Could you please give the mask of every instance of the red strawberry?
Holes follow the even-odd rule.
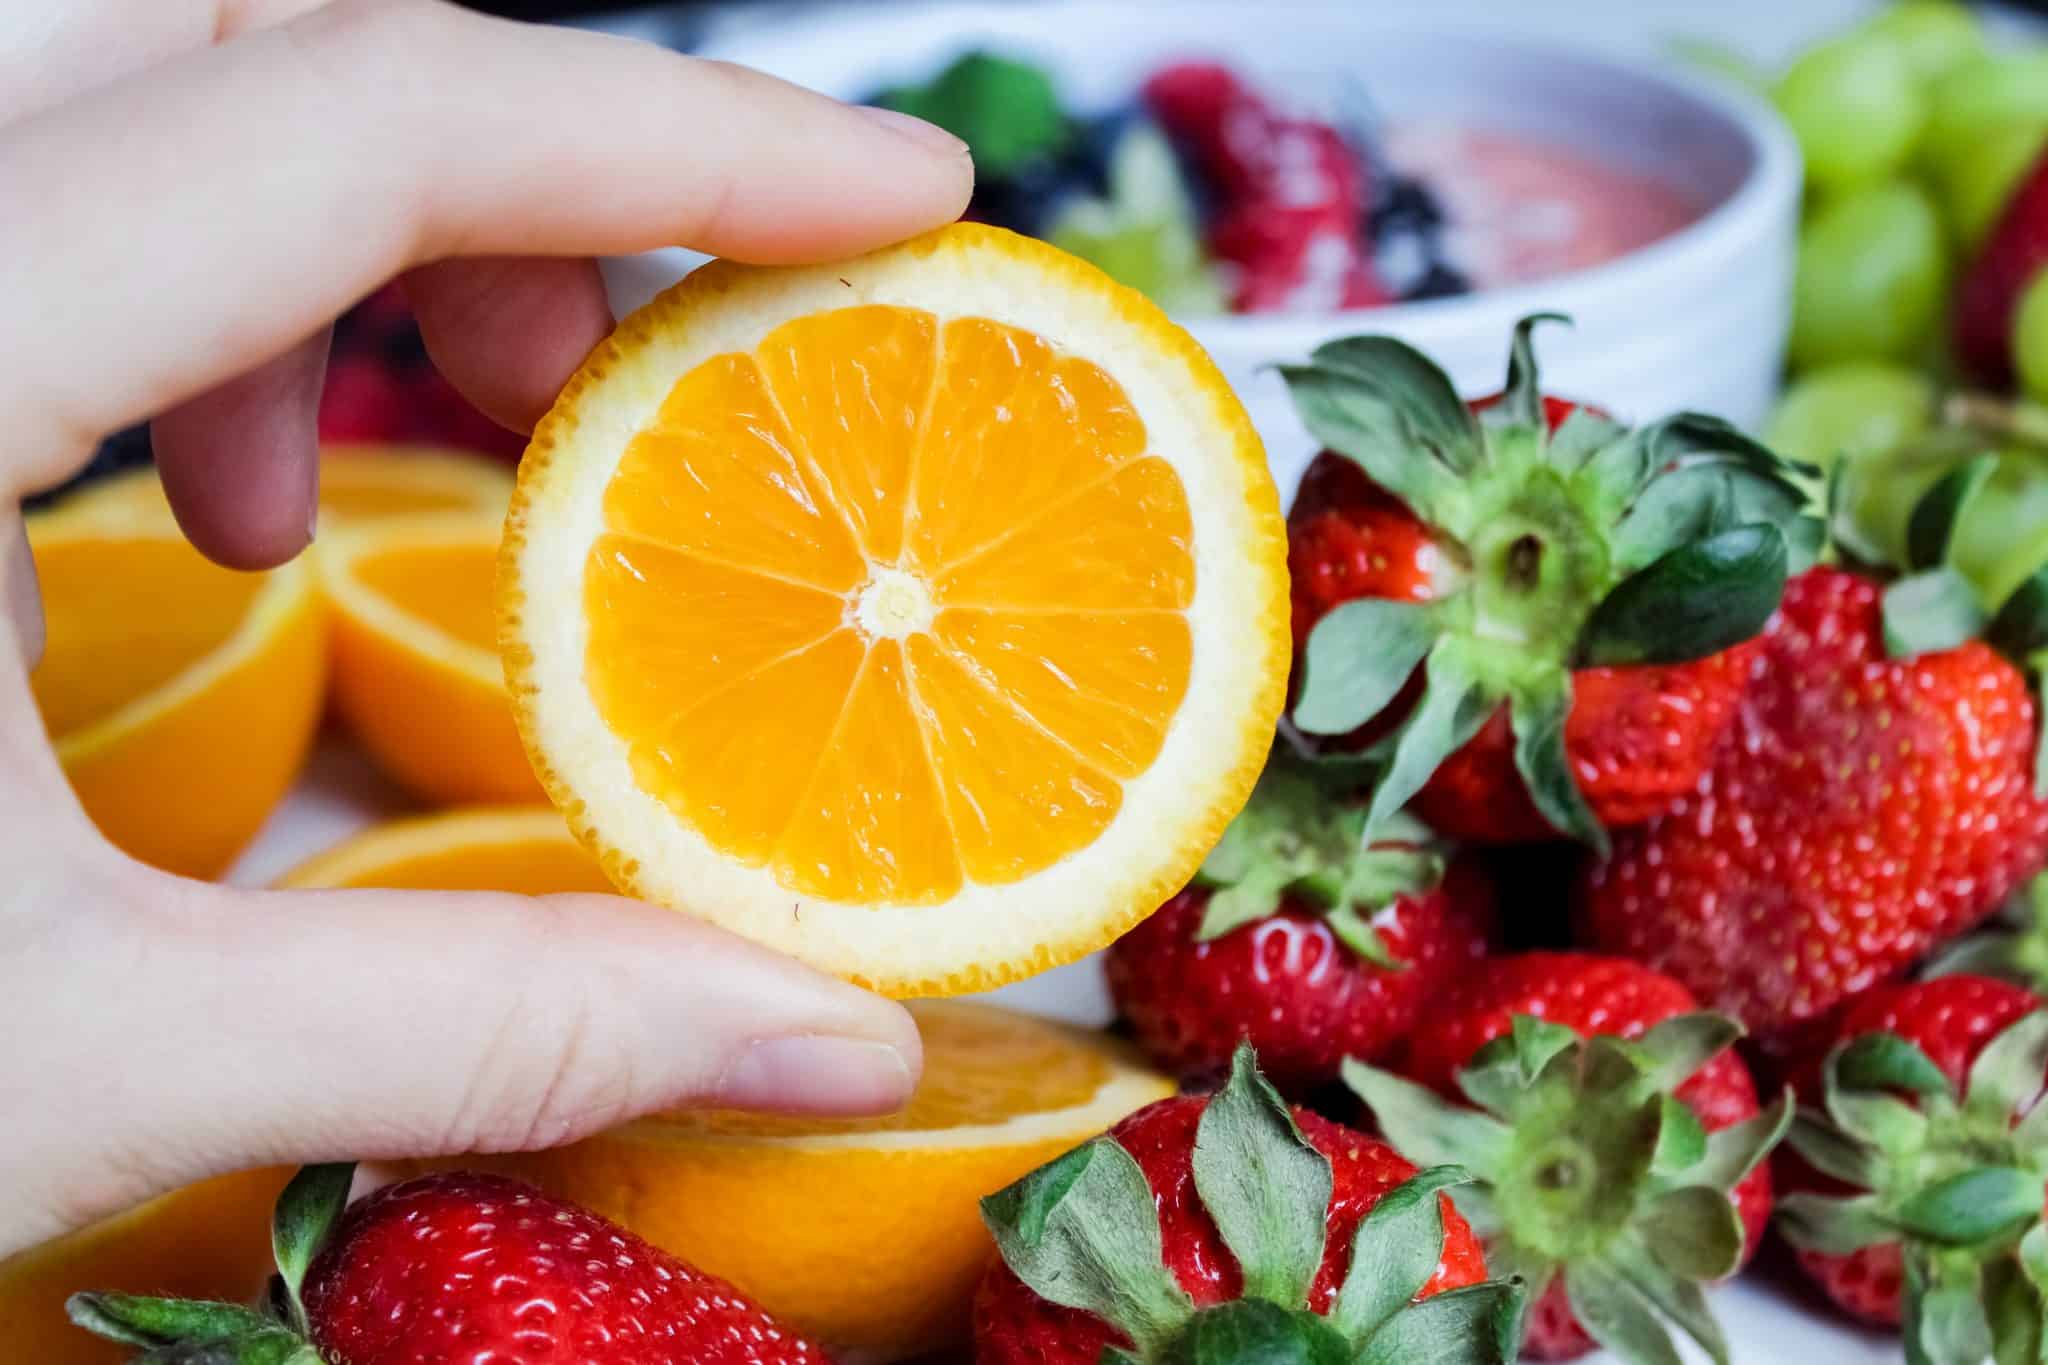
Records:
[[[1975,380],[1999,387],[2010,387],[2014,378],[2012,340],[2015,314],[2020,296],[2048,265],[2048,154],[2044,154],[2022,179],[1971,265],[1961,277],[1953,315],[1953,337],[1958,358]]]
[[[167,1361],[275,1362],[279,1365],[535,1365],[603,1361],[607,1365],[818,1365],[828,1359],[820,1348],[784,1329],[728,1285],[694,1269],[601,1217],[500,1177],[465,1173],[430,1175],[385,1188],[343,1212],[352,1166],[329,1166],[304,1170],[280,1198],[276,1228],[280,1279],[267,1314],[234,1306],[99,1295],[78,1295],[70,1305],[74,1321],[115,1341],[164,1349]]]
[[[1441,1190],[1461,1182],[1460,1171],[1418,1171],[1378,1141],[1284,1103],[1262,1078],[1247,1046],[1233,1060],[1229,1082],[1217,1095],[1163,1100],[1126,1118],[1111,1130],[982,1202],[1001,1254],[977,1292],[974,1325],[977,1365],[1095,1365],[1099,1361],[1289,1360],[1390,1365],[1420,1358],[1424,1341],[1443,1352],[1428,1359],[1504,1362],[1514,1357],[1521,1297],[1517,1287],[1485,1280],[1477,1239]]]
[[[1215,189],[1222,203],[1208,235],[1211,254],[1237,267],[1234,312],[1327,311],[1374,306],[1392,298],[1375,277],[1363,232],[1369,193],[1367,166],[1338,128],[1326,122],[1284,115],[1226,69],[1209,63],[1185,63],[1159,72],[1145,86],[1145,99],[1155,117]]]
[[[1871,989],[1849,1000],[1794,1074],[1806,1107],[1778,1164],[1785,1195],[1780,1221],[1808,1274],[1846,1311],[1867,1321],[1907,1330],[1909,1358],[1941,1364],[2039,1358],[2047,1311],[2048,1225],[2043,1219],[2044,1178],[2048,1178],[2048,1107],[2040,1103],[2048,1054],[2048,1011],[2033,993],[1989,978],[1961,975]]]
[[[1441,884],[1415,896],[1399,896],[1372,918],[1386,967],[1347,946],[1319,906],[1290,896],[1273,913],[1205,942],[1200,933],[1213,891],[1191,886],[1111,948],[1105,962],[1112,997],[1146,1054],[1160,1068],[1191,1082],[1220,1075],[1236,1042],[1247,1039],[1257,1048],[1272,1080],[1284,1093],[1301,1095],[1335,1079],[1346,1056],[1374,1059],[1411,1030],[1441,987],[1486,954],[1493,916],[1491,888],[1467,863],[1452,863]]]
[[[1567,834],[1601,847],[1607,829],[1644,821],[1688,792],[1708,766],[1747,677],[1746,645],[1776,606],[1791,554],[1817,538],[1799,472],[1718,421],[1685,413],[1631,433],[1593,409],[1540,393],[1530,341],[1533,317],[1517,327],[1506,391],[1466,406],[1431,362],[1391,337],[1356,337],[1324,345],[1308,366],[1283,367],[1304,421],[1328,448],[1310,468],[1290,516],[1290,564],[1299,668],[1294,725],[1337,751],[1371,747],[1384,759],[1372,798],[1372,827],[1408,801],[1440,832],[1475,842],[1518,842]]]
[[[1789,1099],[1761,1113],[1751,1075],[1729,1045],[1740,1032],[1729,1020],[1702,1013],[1680,984],[1626,960],[1560,953],[1532,953],[1490,959],[1452,984],[1431,1006],[1428,1025],[1411,1036],[1388,1072],[1350,1063],[1344,1071],[1398,1151],[1414,1160],[1452,1160],[1473,1170],[1499,1224],[1487,1239],[1488,1262],[1512,1267],[1530,1282],[1534,1296],[1524,1354],[1542,1359],[1570,1359],[1604,1344],[1630,1363],[1669,1359],[1634,1344],[1666,1339],[1653,1304],[1723,1360],[1717,1331],[1706,1314],[1670,1310],[1697,1297],[1697,1284],[1730,1275],[1753,1255],[1772,1207],[1771,1175],[1762,1159],[1791,1120]]]
[[[1785,1048],[1795,1027],[1823,1015],[1843,999],[1903,971],[1931,949],[1992,913],[2018,885],[2048,862],[2048,804],[2033,793],[2037,706],[2020,671],[1976,639],[1903,659],[1888,656],[1883,589],[1870,577],[1818,568],[1792,581],[1764,642],[1760,671],[1713,769],[1696,791],[1653,823],[1619,837],[1611,860],[1591,869],[1579,914],[1587,943],[1639,959],[1682,980],[1708,1006],[1736,1017],[1768,1044]]]

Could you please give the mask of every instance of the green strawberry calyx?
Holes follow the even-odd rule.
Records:
[[[1782,1138],[1793,1117],[1789,1093],[1755,1117],[1710,1134],[1672,1092],[1740,1036],[1740,1026],[1720,1015],[1697,1013],[1669,1019],[1633,1041],[1606,1034],[1585,1038],[1568,1028],[1527,1015],[1514,1015],[1510,1031],[1478,1051],[1456,1080],[1469,1104],[1457,1104],[1411,1081],[1351,1059],[1344,1067],[1345,1082],[1366,1103],[1387,1139],[1410,1160],[1459,1163],[1474,1177],[1452,1197],[1486,1242],[1488,1266],[1525,1280],[1533,1297],[1560,1279],[1575,1317],[1592,1337],[1631,1365],[1657,1365],[1675,1359],[1667,1324],[1679,1327],[1720,1363],[1729,1360],[1725,1339],[1707,1307],[1700,1287],[1736,1271],[1744,1249],[1744,1228],[1730,1193]]]
[[[1915,506],[1908,523],[1905,574],[1887,586],[1883,598],[1883,626],[1888,654],[1897,659],[1953,649],[1972,639],[1983,639],[2028,676],[2036,692],[2036,742],[2034,758],[2035,795],[2048,799],[2048,563],[2039,567],[1994,608],[1981,601],[1977,590],[1951,560],[1957,532],[1969,502],[1979,494],[1996,470],[1997,456],[1984,453],[1965,462],[1936,482]]]
[[[1578,788],[1563,743],[1575,668],[1688,662],[1708,656],[1756,636],[1778,604],[1788,573],[1811,563],[1824,536],[1813,506],[1818,471],[1784,460],[1720,419],[1685,412],[1633,431],[1585,407],[1548,433],[1531,338],[1535,326],[1558,315],[1523,318],[1515,331],[1502,401],[1475,416],[1437,365],[1392,336],[1359,336],[1326,342],[1303,364],[1280,367],[1302,421],[1324,447],[1351,460],[1430,528],[1448,564],[1442,594],[1423,603],[1367,598],[1341,604],[1317,623],[1308,640],[1292,724],[1309,736],[1346,734],[1394,706],[1419,667],[1425,683],[1419,701],[1381,745],[1367,827],[1375,832],[1504,704],[1515,732],[1515,763],[1536,808],[1558,831],[1604,850],[1606,835]]]
[[[1243,1275],[1241,1299],[1198,1309],[1168,1266],[1152,1190],[1136,1160],[1110,1136],[1096,1137],[982,1201],[982,1213],[1005,1262],[1025,1285],[1050,1302],[1094,1315],[1122,1333],[1130,1346],[1105,1351],[1105,1365],[1207,1365],[1246,1360],[1322,1365],[1399,1365],[1422,1358],[1451,1365],[1506,1365],[1519,1350],[1523,1293],[1518,1283],[1490,1281],[1417,1299],[1441,1260],[1445,1236],[1438,1193],[1469,1178],[1454,1166],[1422,1171],[1381,1198],[1358,1225],[1347,1273],[1324,1315],[1309,1311],[1309,1292],[1323,1261],[1333,1177],[1330,1161],[1302,1135],[1284,1101],[1260,1073],[1249,1045],[1238,1047],[1228,1081],[1201,1113],[1192,1160],[1196,1192]]]
[[[323,1365],[313,1344],[301,1294],[306,1272],[330,1238],[346,1204],[355,1165],[342,1163],[302,1168],[280,1195],[273,1217],[272,1242],[277,1269],[264,1307],[105,1293],[75,1293],[66,1304],[72,1323],[105,1339],[138,1348],[135,1365]]]
[[[1868,1033],[1839,1046],[1826,1061],[1821,1107],[1800,1112],[1789,1145],[1812,1166],[1857,1191],[1841,1195],[1798,1193],[1779,1200],[1779,1225],[1794,1245],[1819,1254],[1845,1255],[1870,1246],[1899,1245],[1905,1265],[1904,1316],[1908,1360],[1929,1365],[1981,1365],[1985,1360],[2038,1362],[2048,1347],[2048,1225],[2043,1222],[2044,1188],[2048,1188],[2048,1104],[2040,1103],[2048,1057],[2048,1009],[2019,1018],[1986,1045],[1970,1068],[1961,1094],[1919,1046],[1891,1032]]]
[[[1375,921],[1405,899],[1425,895],[1441,883],[1446,863],[1428,830],[1404,816],[1386,825],[1378,842],[1367,842],[1365,807],[1332,791],[1324,775],[1277,745],[1251,797],[1204,862],[1194,881],[1210,893],[1196,938],[1207,942],[1278,913],[1284,902],[1319,911],[1334,936],[1359,958],[1385,970],[1402,970],[1408,965],[1390,952]]]

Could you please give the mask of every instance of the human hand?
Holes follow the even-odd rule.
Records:
[[[26,686],[42,631],[18,499],[77,470],[103,433],[148,416],[172,508],[195,545],[230,566],[265,567],[293,556],[310,538],[317,478],[314,420],[332,317],[385,279],[401,274],[437,362],[474,402],[508,425],[527,426],[611,322],[591,255],[680,243],[757,262],[828,258],[893,240],[957,216],[972,184],[965,148],[927,125],[846,107],[751,73],[604,37],[491,21],[431,0],[10,0],[28,19],[0,34],[0,386],[0,547],[0,985],[0,1256],[206,1174],[263,1164],[549,1146],[656,1108],[696,1102],[832,1113],[883,1112],[905,1099],[920,1064],[916,1032],[900,1008],[684,917],[623,899],[383,892],[254,892],[179,880],[130,862],[100,839],[67,789]]]

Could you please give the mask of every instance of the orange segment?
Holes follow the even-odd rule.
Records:
[[[741,684],[770,663],[817,642],[842,624],[846,604],[836,595],[695,558],[646,542],[609,534],[597,542],[585,577],[585,604],[592,631],[587,678],[601,708],[621,734],[652,735],[664,732],[678,717],[718,691]]]
[[[1043,968],[1104,943],[1182,885],[1248,791],[1272,736],[1287,671],[1284,535],[1263,455],[1242,408],[1195,344],[1143,300],[1053,249],[989,228],[959,225],[851,262],[781,270],[713,263],[625,321],[566,388],[526,454],[500,560],[500,623],[514,705],[536,772],[611,876],[637,894],[708,917],[861,982],[902,994],[963,992]]]
[[[318,723],[327,655],[320,599],[311,566],[301,561],[264,574],[241,574],[212,565],[185,541],[167,519],[151,530],[118,505],[81,504],[29,519],[29,533],[47,620],[47,646],[30,682],[60,761],[86,812],[110,841],[140,860],[190,877],[217,877],[253,837],[297,775]]]
[[[926,721],[926,734],[964,866],[978,882],[1013,882],[1046,866],[1101,834],[1121,805],[1121,787],[980,682],[952,656],[925,637],[913,639],[909,653]]]
[[[631,753],[636,777],[719,849],[752,866],[767,863],[795,814],[807,777],[819,769],[866,653],[855,632],[842,630],[804,651],[776,661],[645,735]]]
[[[963,318],[946,324],[941,377],[932,398],[923,450],[916,467],[909,555],[918,564],[933,572],[982,547],[1144,451],[1146,431],[1117,382],[1089,361],[1060,354],[1041,336],[985,318]]]
[[[1185,609],[1195,596],[1192,529],[1186,497],[1179,478],[1165,460],[1149,457],[1089,486],[954,563],[937,584],[938,597],[949,605],[1036,607],[1116,611],[1134,608]]]
[[[463,513],[389,518],[333,528],[314,545],[332,612],[335,706],[344,721],[386,774],[425,800],[446,804],[499,804],[537,801],[541,795],[517,732],[490,615],[500,525],[489,519]]]
[[[936,356],[937,320],[925,311],[871,305],[837,310],[795,320],[769,333],[756,352],[797,446],[820,472],[870,560],[892,562],[900,554],[911,457],[929,399]]]
[[[1150,767],[1163,745],[1168,723],[1184,699],[1191,663],[1191,637],[1184,617],[1166,611],[1112,614],[953,609],[938,614],[933,634],[998,691],[1047,730],[1060,736],[1086,759],[1121,780],[1135,777]]]
[[[371,888],[500,891],[531,895],[611,892],[611,884],[553,807],[483,807],[390,821],[373,827],[299,865],[278,883],[289,888]]]
[[[964,1341],[973,1292],[992,1252],[977,1201],[1174,1089],[1102,1036],[985,1006],[918,1001],[912,1005],[925,1045],[924,1079],[909,1106],[898,1114],[867,1120],[800,1120],[728,1113],[684,1113],[642,1121],[553,1152],[448,1162],[503,1170],[613,1217],[689,1262],[730,1281],[772,1313],[855,1358],[895,1361]]]
[[[832,740],[777,851],[776,866],[786,882],[800,892],[837,898],[903,903],[935,902],[959,890],[962,873],[907,689],[902,650],[896,641],[883,639],[870,649]]]
[[[865,577],[865,564],[844,520],[820,482],[793,450],[794,441],[767,389],[759,366],[751,356],[718,356],[679,379],[651,426],[631,441],[603,496],[606,522],[611,529],[736,565],[791,577],[824,588],[849,590]]]

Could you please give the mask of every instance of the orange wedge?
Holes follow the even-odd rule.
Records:
[[[508,468],[485,456],[428,446],[334,444],[323,447],[320,477],[320,515],[323,528],[378,517],[419,513],[469,511],[501,517],[509,503],[514,481]],[[103,519],[120,512],[140,518],[162,518],[170,513],[162,486],[154,468],[139,468],[90,485],[65,502],[66,508],[90,508]]]
[[[595,860],[569,832],[558,810],[546,806],[530,808],[474,808],[388,822],[370,829],[310,859],[284,876],[279,885],[297,888],[370,888],[503,891],[531,895],[614,890]]]
[[[304,560],[258,575],[219,568],[193,550],[167,521],[144,527],[123,514],[76,506],[29,518],[29,532],[47,620],[47,648],[32,677],[34,693],[60,760],[86,811],[110,841],[140,860],[192,877],[214,877],[225,871],[294,781],[318,724],[326,662],[325,630],[315,576]]]
[[[71,1325],[64,1310],[65,1298],[80,1291],[106,1291],[249,1303],[262,1291],[273,1264],[270,1236],[271,1208],[291,1173],[289,1169],[266,1169],[208,1180],[164,1196],[128,1212],[0,1262],[0,1337],[7,1360],[42,1365],[112,1365],[135,1358],[135,1349],[100,1340]]]
[[[912,1004],[924,1041],[926,1069],[909,1107],[888,1118],[852,1121],[782,1119],[713,1111],[649,1119],[550,1153],[460,1159],[456,1164],[507,1171],[618,1220],[691,1263],[731,1281],[769,1311],[834,1346],[884,1360],[953,1345],[965,1336],[973,1290],[991,1251],[977,1200],[1174,1090],[1172,1082],[1145,1069],[1103,1036],[987,1006],[954,1001]]]
[[[521,728],[542,781],[618,884],[895,995],[950,994],[993,986],[1102,947],[1182,885],[1250,791],[1280,712],[1288,655],[1284,531],[1260,444],[1241,405],[1198,346],[1144,299],[1056,249],[989,227],[958,225],[854,261],[816,268],[706,267],[625,321],[570,382],[525,453],[500,572],[503,648]]]
[[[338,711],[381,768],[416,795],[439,804],[516,804],[544,800],[520,743],[497,650],[491,594],[501,523],[470,513],[389,517],[336,527],[315,543],[333,622],[333,693]]]

